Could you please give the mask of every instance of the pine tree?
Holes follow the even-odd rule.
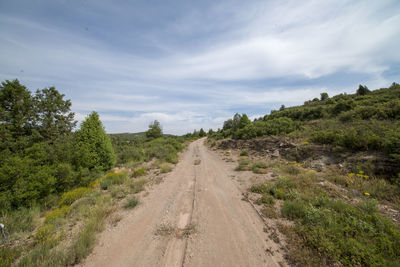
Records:
[[[76,165],[91,169],[97,169],[105,171],[108,170],[114,166],[116,161],[114,151],[111,142],[110,137],[106,133],[102,124],[100,120],[97,112],[92,112],[82,123],[80,129],[76,133],[76,138],[75,148],[78,154],[78,158],[79,162]]]

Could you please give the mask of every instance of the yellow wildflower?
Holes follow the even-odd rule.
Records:
[[[365,196],[369,196],[371,195],[367,192],[363,194],[367,195]]]

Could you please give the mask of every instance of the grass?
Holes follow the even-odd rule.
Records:
[[[0,266],[7,266],[14,265],[18,261],[18,266],[70,266],[80,263],[92,250],[96,241],[96,233],[102,231],[106,219],[112,212],[114,205],[131,192],[135,194],[143,190],[147,179],[128,179],[125,173],[110,173],[99,179],[88,188],[80,188],[64,193],[59,202],[66,205],[61,205],[57,208],[44,213],[44,218],[40,220],[40,208],[22,209],[5,214],[0,219],[9,229],[13,240],[19,240],[12,246],[0,247]],[[132,194],[123,205],[126,209],[135,207],[140,201]],[[114,215],[109,221],[114,225],[123,218]],[[106,180],[107,187],[103,186]]]
[[[161,163],[159,164],[160,172],[163,173],[167,173],[172,171],[172,167],[171,164],[167,163]]]
[[[107,174],[106,173],[105,179],[104,177],[100,183],[100,187],[104,190],[106,190],[113,185],[117,184],[121,184],[124,183],[127,178],[127,172],[125,171],[126,172],[116,173],[111,172]]]
[[[249,166],[251,162],[249,159],[240,159],[238,162],[239,164],[237,168],[234,170],[239,171],[248,171],[250,169]]]
[[[267,167],[268,169],[268,165],[264,162],[255,162],[254,164],[253,162],[251,169],[254,172],[252,173],[261,174],[266,174],[268,172]]]
[[[242,150],[240,153],[240,156],[248,156],[249,154],[250,153],[246,150]]]
[[[279,218],[279,213],[274,206],[275,201],[279,200],[283,203],[280,213],[283,217],[294,222],[296,226],[280,226],[280,231],[286,235],[289,248],[289,259],[294,265],[305,266],[341,265],[346,266],[400,266],[400,227],[378,213],[377,208],[378,201],[371,196],[375,196],[379,199],[398,199],[394,197],[396,191],[392,185],[388,185],[385,181],[376,179],[368,179],[363,176],[353,175],[354,180],[351,184],[346,177],[337,172],[330,172],[318,174],[314,171],[304,169],[292,164],[280,164],[275,166],[280,176],[277,180],[251,186],[250,191],[262,195],[257,201],[258,205],[263,205],[262,212],[267,218]],[[325,187],[320,184],[321,177],[326,177],[331,181],[346,185],[350,188],[354,188],[361,192],[368,190],[370,197],[360,193],[358,204],[347,202],[343,191],[336,191],[335,187]],[[379,189],[390,196],[385,198],[382,193],[378,193]]]
[[[91,188],[84,187],[81,187],[74,189],[63,194],[61,197],[59,204],[61,206],[67,205],[71,205],[73,202],[82,197],[90,193],[91,192]]]
[[[138,167],[140,168],[134,168],[132,171],[132,177],[136,177],[134,178],[138,177],[143,176],[147,174],[147,172],[144,168]]]
[[[144,190],[144,187],[147,182],[147,180],[145,179],[140,179],[138,180],[131,180],[128,184],[131,191],[131,193],[133,193],[135,194],[140,192]]]
[[[135,197],[133,197],[135,196],[131,197],[128,199],[127,200],[124,205],[124,208],[129,209],[131,209],[135,207],[139,204],[139,200]]]

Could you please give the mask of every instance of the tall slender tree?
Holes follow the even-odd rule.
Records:
[[[93,111],[82,123],[79,130],[76,133],[77,137],[75,145],[75,149],[79,155],[77,158],[81,161],[76,164],[89,169],[97,169],[105,171],[111,168],[115,165],[116,158],[114,152],[111,142],[110,137],[107,135],[101,122],[98,113]]]

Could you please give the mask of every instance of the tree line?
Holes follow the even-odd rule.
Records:
[[[58,199],[58,195],[75,187],[87,185],[103,172],[113,167],[115,163],[115,157],[109,136],[106,133],[97,113],[93,112],[83,121],[78,130],[74,131],[77,122],[74,119],[74,113],[70,111],[72,101],[64,99],[65,95],[62,94],[54,87],[37,90],[34,94],[17,80],[10,81],[6,80],[1,83],[0,92],[0,205],[4,211],[14,209],[21,206],[44,205],[51,205]]]

